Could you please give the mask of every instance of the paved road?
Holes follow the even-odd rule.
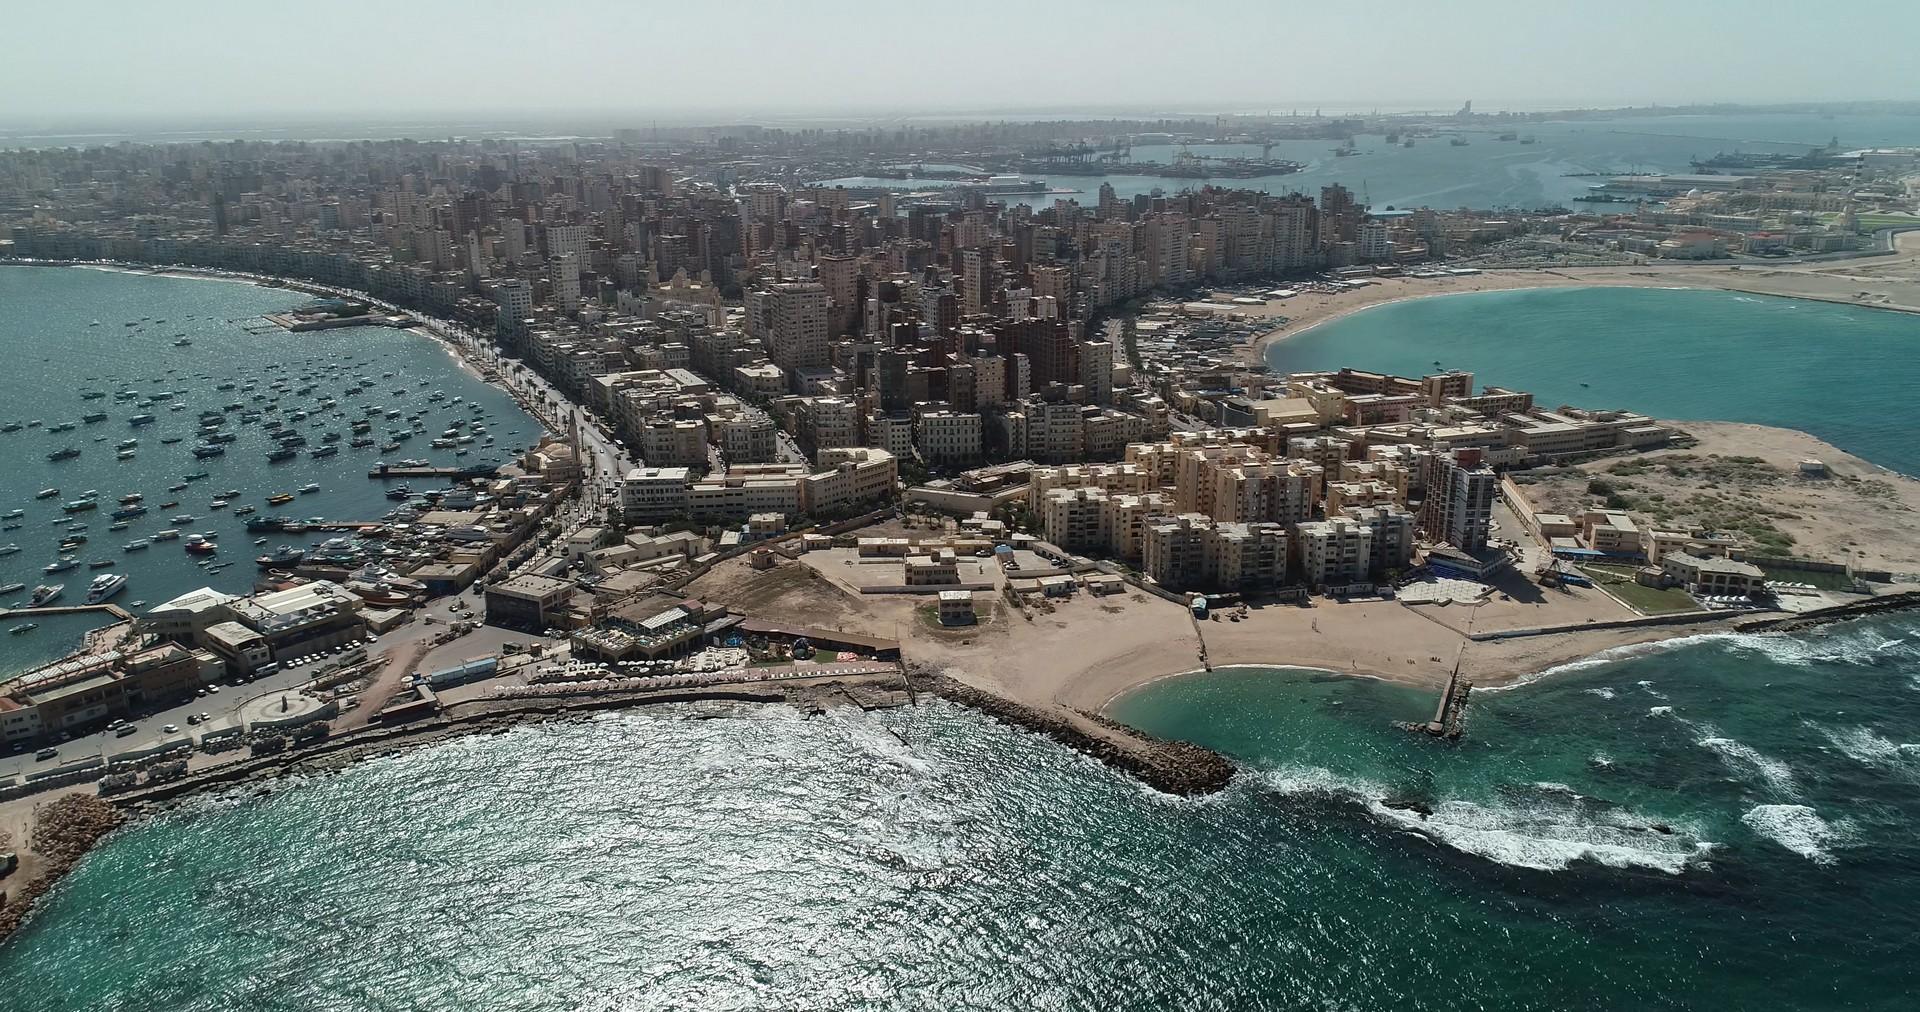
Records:
[[[205,712],[211,716],[210,727],[231,726],[230,718],[250,699],[294,690],[312,679],[319,669],[310,665],[282,670],[242,685],[221,684],[217,691],[136,719],[137,733],[119,738],[108,730],[56,745],[59,751],[58,758],[42,761],[34,759],[38,746],[23,753],[0,757],[0,778],[8,778],[25,772],[52,767],[71,760],[102,754],[122,752],[173,737],[161,730],[166,724],[175,724],[184,732],[201,730],[188,724],[188,715]],[[373,646],[371,652],[382,648]]]

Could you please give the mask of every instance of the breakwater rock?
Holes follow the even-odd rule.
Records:
[[[909,669],[906,680],[915,691],[934,694],[1012,725],[1038,732],[1138,779],[1157,790],[1179,796],[1197,796],[1219,792],[1230,784],[1236,769],[1224,756],[1196,745],[1157,738],[1110,719],[1062,707],[1046,708],[1022,703],[960,681],[941,672]]]
[[[1825,625],[1893,612],[1920,609],[1920,591],[1905,591],[1788,616],[1757,619],[1738,623],[1735,628],[1743,632],[1789,632],[1802,631]]]
[[[13,900],[0,909],[0,940],[7,938],[25,921],[37,899],[62,877],[102,838],[124,823],[126,817],[116,806],[93,795],[70,793],[36,807],[29,845],[39,864],[36,875]]]

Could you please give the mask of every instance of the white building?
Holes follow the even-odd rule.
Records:
[[[882,449],[862,447],[820,449],[818,456],[820,465],[827,470],[800,479],[800,504],[803,511],[817,517],[826,513],[837,512],[858,505],[889,500],[893,497],[897,480],[897,462],[893,455]]]
[[[981,416],[975,413],[959,412],[943,409],[919,412],[916,429],[916,444],[921,457],[929,463],[945,465],[966,464],[978,460],[981,454],[982,430]]]
[[[688,490],[690,483],[690,471],[684,467],[648,467],[631,470],[621,484],[621,506],[623,517],[630,522],[642,519],[656,519],[686,515],[688,507]]]

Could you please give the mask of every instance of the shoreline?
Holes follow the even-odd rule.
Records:
[[[1238,768],[1230,758],[1200,746],[1157,738],[1108,716],[1116,701],[1151,684],[1217,670],[1282,668],[1349,677],[1368,677],[1435,691],[1455,666],[1484,688],[1520,688],[1584,661],[1606,661],[1614,652],[1708,634],[1751,632],[1786,634],[1884,612],[1920,608],[1920,593],[1908,591],[1791,616],[1715,616],[1690,625],[1653,624],[1588,630],[1569,624],[1548,635],[1479,640],[1472,625],[1490,601],[1446,607],[1367,601],[1300,609],[1265,604],[1248,622],[1190,625],[1184,610],[1147,606],[1107,618],[1091,615],[1062,637],[1044,620],[1022,636],[1040,636],[1038,649],[991,648],[1009,661],[974,665],[982,651],[939,650],[916,638],[902,677],[890,676],[891,686],[935,695],[983,716],[1048,737],[1162,793],[1195,797],[1226,789]],[[473,735],[499,733],[533,721],[576,719],[603,710],[700,701],[793,705],[833,703],[837,686],[865,680],[840,678],[759,693],[746,689],[613,694],[524,701],[472,700],[454,704],[439,717],[406,726],[367,725],[274,755],[238,758],[173,781],[101,800],[127,819],[154,814],[186,797],[258,785],[296,773],[319,772]],[[1530,282],[1487,287],[1488,275],[1461,276],[1452,290],[1408,291],[1426,279],[1405,279],[1331,297],[1355,296],[1292,330],[1290,322],[1241,347],[1256,351],[1359,310],[1412,299],[1539,287],[1628,287],[1690,289],[1718,286],[1647,284],[1643,274],[1600,281],[1537,270],[1509,280]],[[21,266],[81,267],[112,272],[234,282],[319,296],[350,292],[262,275],[93,263],[0,261]],[[25,854],[28,838],[15,839],[24,865],[9,884],[22,896],[0,909],[0,943],[71,866]],[[460,325],[422,312],[393,309],[421,322],[403,329],[438,342],[460,368],[511,396],[533,422],[551,428],[498,371],[487,381],[460,340],[439,330]],[[0,802],[0,816],[14,816],[23,805],[29,828],[39,807],[93,790],[87,783]],[[1525,625],[1524,610],[1494,608],[1510,632]],[[1134,634],[1102,636],[1101,623]],[[355,291],[374,305],[390,305]]]
[[[1715,619],[1711,628],[1676,627],[1675,635],[1610,646],[1515,677],[1474,682],[1475,692],[1508,692],[1551,681],[1555,675],[1636,656],[1689,645],[1693,642],[1747,635],[1790,635],[1851,621],[1902,612],[1920,611],[1920,591],[1901,591],[1804,613],[1731,616]],[[1426,682],[1396,678],[1383,672],[1346,670],[1278,661],[1269,663],[1238,661],[1157,675],[1116,690],[1094,713],[1104,716],[1114,704],[1127,697],[1164,682],[1197,676],[1244,671],[1280,671],[1365,679],[1405,686],[1431,688]]]
[[[405,725],[370,725],[283,752],[245,759],[120,796],[107,797],[61,788],[0,803],[0,814],[28,807],[22,824],[30,836],[15,845],[26,852],[45,810],[61,813],[56,853],[24,855],[15,894],[0,909],[0,946],[31,921],[42,900],[100,843],[121,830],[198,795],[266,786],[297,774],[331,772],[356,763],[417,750],[460,738],[505,733],[529,723],[585,718],[597,713],[658,705],[710,702],[797,706],[822,712],[830,702],[861,704],[846,687],[905,685],[910,696],[921,691],[996,721],[1047,737],[1161,793],[1196,798],[1226,790],[1241,768],[1233,758],[1195,743],[1161,738],[1104,714],[1061,705],[1037,706],[999,691],[958,679],[935,667],[906,663],[897,674],[829,677],[824,681],[766,691],[747,689],[669,690],[630,694],[604,693],[567,699],[456,703],[473,711]],[[1829,625],[1920,608],[1920,591],[1909,591],[1796,615],[1747,618],[1720,632],[1790,635]],[[1277,668],[1349,676],[1350,672],[1301,664],[1239,662],[1160,675],[1132,688],[1219,670]],[[1541,682],[1563,664],[1502,686],[1516,688]],[[1585,659],[1604,660],[1609,648]],[[1365,676],[1397,681],[1379,673]]]
[[[1899,293],[1913,302],[1894,302],[1886,291],[1881,294],[1883,301],[1862,301],[1857,294],[1877,284],[1890,289],[1894,279],[1869,279],[1826,273],[1854,261],[1838,261],[1831,264],[1728,265],[1686,264],[1631,267],[1558,267],[1489,269],[1480,274],[1435,279],[1400,277],[1375,279],[1373,284],[1351,292],[1303,294],[1272,307],[1272,316],[1286,316],[1286,322],[1259,333],[1236,351],[1242,362],[1265,365],[1268,348],[1357,312],[1391,304],[1445,296],[1551,288],[1641,288],[1659,290],[1722,291],[1785,299],[1794,299],[1920,315],[1920,293]],[[1868,266],[1881,267],[1908,262],[1920,254],[1920,243],[1897,244],[1893,256],[1870,261]],[[1307,299],[1317,299],[1298,315],[1287,316],[1286,308]]]

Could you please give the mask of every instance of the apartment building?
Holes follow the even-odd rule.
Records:
[[[892,454],[883,449],[868,447],[839,447],[819,450],[817,458],[824,471],[800,478],[800,510],[816,517],[829,513],[840,512],[856,506],[890,500],[894,494],[898,479],[897,461]]]
[[[1420,516],[1420,526],[1429,540],[1446,543],[1471,554],[1485,549],[1489,540],[1493,505],[1497,492],[1496,474],[1483,463],[1483,453],[1476,449],[1454,449],[1428,453],[1422,457],[1426,493]]]
[[[1373,552],[1371,543],[1373,531],[1368,525],[1345,517],[1334,518],[1300,524],[1295,529],[1301,560],[1301,580],[1316,588],[1339,588],[1370,583]]]
[[[1153,518],[1145,524],[1142,540],[1142,570],[1156,582],[1172,590],[1205,589],[1252,589],[1275,586],[1286,580],[1289,536],[1281,525],[1269,523],[1246,524],[1217,522],[1200,514],[1180,514]]]
[[[631,470],[622,481],[620,495],[622,516],[629,522],[663,519],[687,515],[687,493],[692,474],[687,467],[644,467]]]
[[[915,435],[916,447],[922,459],[931,464],[943,466],[963,466],[980,460],[982,445],[982,420],[980,414],[947,410],[925,410],[917,413],[915,421]]]
[[[1329,516],[1347,519],[1369,528],[1369,556],[1367,568],[1370,578],[1379,579],[1391,573],[1407,570],[1411,563],[1414,547],[1416,522],[1413,514],[1390,503],[1383,502],[1362,506],[1349,506],[1337,511],[1329,509]]]

